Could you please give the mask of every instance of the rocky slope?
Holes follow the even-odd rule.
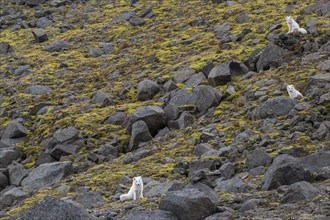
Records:
[[[208,1],[110,0],[2,0],[0,4],[0,219],[189,219],[327,219],[330,215],[330,146],[330,32],[329,28],[330,2],[325,0],[287,1],[228,1],[216,0]],[[128,191],[134,176],[143,176],[145,190],[143,199],[120,202],[119,196]],[[291,14],[300,25],[308,31],[307,35],[296,33],[290,35],[284,18]],[[287,84],[293,84],[305,97],[291,100],[286,91]]]

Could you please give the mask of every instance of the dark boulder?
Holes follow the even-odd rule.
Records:
[[[298,202],[304,200],[311,200],[319,194],[320,194],[320,191],[310,183],[308,182],[303,181],[301,182],[297,182],[291,185],[290,185],[288,190],[282,198],[281,201],[283,203],[289,203]]]
[[[18,159],[19,157],[20,159],[20,153],[19,149],[9,148],[0,148],[0,168],[5,168],[13,162],[13,161]]]
[[[144,101],[152,99],[159,91],[159,87],[157,83],[151,80],[144,80],[139,83],[138,82],[137,89],[137,99],[140,101]]]
[[[34,29],[33,28],[32,33],[34,37],[35,41],[39,43],[44,42],[48,40],[48,37],[44,29],[40,28],[36,28],[38,29]]]
[[[160,220],[179,220],[178,217],[171,212],[167,211],[159,210],[147,210],[145,211],[136,211],[130,214],[124,215],[120,220]]]
[[[271,164],[272,160],[270,156],[264,151],[261,149],[259,148],[255,150],[247,155],[246,164],[249,170],[253,169],[254,168],[261,166],[268,166]]]
[[[21,183],[24,178],[28,176],[28,172],[23,166],[19,164],[20,165],[13,165],[8,167],[9,176],[9,180],[11,185],[20,186]]]
[[[49,52],[61,52],[61,51],[69,49],[70,45],[68,42],[61,40],[58,40],[54,41],[54,42],[50,44],[43,48],[45,49],[42,50]]]
[[[213,107],[217,107],[219,104],[222,96],[220,92],[214,88],[210,86],[206,86],[202,85],[203,86],[199,86],[198,89],[196,101],[196,106],[199,111],[199,112],[204,113],[210,108]]]
[[[290,98],[282,97],[275,97],[263,103],[258,107],[254,110],[252,118],[255,120],[268,118],[272,118],[280,116],[286,115],[294,108],[296,104],[296,100]]]
[[[139,146],[140,143],[149,141],[153,138],[148,129],[147,125],[144,121],[140,120],[139,120],[132,125],[132,130],[130,142],[128,148],[125,150],[128,152],[135,148]]]
[[[203,219],[215,213],[216,211],[216,207],[206,195],[202,192],[196,189],[185,189],[178,191],[170,192],[160,201],[159,208],[162,210],[170,211],[172,212],[181,219],[198,220]]]
[[[2,194],[0,198],[0,209],[6,209],[4,208],[10,207],[16,205],[21,201],[29,196],[29,194],[23,191],[16,187],[10,189]]]
[[[24,211],[21,215],[21,220],[29,220],[33,219],[42,220],[42,219],[53,220],[96,220],[97,218],[91,215],[84,209],[80,207],[76,203],[59,199],[54,197],[44,197],[43,200],[37,203],[30,208]]]
[[[223,63],[219,65],[218,65],[213,68],[208,76],[208,81],[211,86],[215,87],[221,85],[225,85],[229,82],[231,81],[231,74],[229,66],[229,63]]]
[[[286,55],[287,57],[287,50],[284,49],[270,42],[262,51],[256,65],[257,71],[266,70],[267,70],[271,68],[276,68],[280,66],[284,63],[287,62]]]
[[[24,90],[25,93],[33,95],[40,95],[49,94],[51,90],[50,89],[48,86],[36,85],[30,85],[32,86],[27,86]]]

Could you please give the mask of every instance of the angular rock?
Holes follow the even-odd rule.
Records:
[[[164,109],[165,116],[168,121],[171,120],[175,120],[180,116],[180,112],[178,107],[177,106],[172,104],[168,104]]]
[[[1,195],[0,200],[0,209],[4,209],[8,207],[10,207],[16,205],[21,201],[29,196],[29,194],[23,191],[16,187],[7,191],[3,194]]]
[[[67,219],[74,220],[96,220],[97,218],[91,215],[84,209],[80,207],[76,203],[62,200],[54,197],[44,197],[43,200],[37,203],[30,208],[24,211],[21,216],[22,220],[40,219],[55,220],[63,220]]]
[[[135,148],[139,146],[140,143],[149,141],[153,138],[148,129],[147,124],[143,121],[142,120],[135,122],[132,126],[132,132],[130,142],[128,148],[125,150],[128,152]]]
[[[13,166],[9,166],[9,180],[11,185],[20,186],[21,183],[24,178],[28,176],[28,171],[21,165],[11,165]]]
[[[36,168],[32,169],[32,170],[28,176],[28,177],[23,180],[21,185],[23,186],[24,191],[31,191],[40,189],[44,187],[45,186],[56,183],[60,181],[67,176],[72,174],[73,172],[73,168],[71,162],[55,162],[53,163],[43,164]]]
[[[156,135],[158,131],[165,127],[166,123],[165,113],[164,112],[160,107],[156,106],[144,106],[137,109],[132,116],[127,128],[128,133],[131,133],[132,129],[132,125],[136,122],[140,120],[144,121],[146,124],[150,133],[152,136]]]
[[[330,152],[328,151],[324,151],[322,152],[314,153],[300,159],[299,159],[298,163],[305,169],[311,171],[312,173],[316,173],[316,178],[322,180],[330,178],[330,159],[329,161],[330,156]]]
[[[201,70],[205,76],[206,77],[208,77],[211,71],[215,66],[212,62],[208,62]]]
[[[24,90],[25,93],[33,95],[38,95],[49,94],[50,92],[50,88],[46,86],[36,85],[30,85],[32,86],[27,86]]]
[[[80,194],[76,197],[75,202],[82,204],[84,208],[89,209],[97,208],[105,204],[106,202],[98,192],[94,191],[92,191],[88,192],[78,193]]]
[[[254,168],[261,166],[268,166],[271,164],[272,160],[270,156],[264,151],[261,149],[259,148],[255,150],[247,155],[247,158],[245,163],[250,171],[253,167]]]
[[[35,41],[39,43],[44,42],[48,40],[48,37],[44,29],[40,28],[36,29],[34,29],[33,28],[32,33],[34,37]]]
[[[0,148],[0,168],[5,168],[13,162],[13,161],[18,159],[19,157],[20,159],[20,153],[18,149],[17,150],[12,148]]]
[[[169,92],[178,88],[178,87],[175,82],[171,81],[173,80],[169,80],[164,84],[163,88],[164,88],[166,92]]]
[[[262,189],[264,190],[268,190],[275,189],[282,185],[289,185],[295,183],[295,182],[306,181],[311,182],[312,178],[310,171],[306,170],[300,165],[295,161],[293,157],[286,155],[278,155],[274,160],[272,164],[265,173],[262,181],[263,183]]]
[[[52,139],[50,141],[50,145],[54,146],[53,147],[58,144],[73,144],[78,141],[82,139],[82,136],[77,129],[71,126],[70,127],[62,129],[58,129],[58,130],[54,132]]]
[[[240,212],[244,212],[250,210],[254,210],[263,203],[265,202],[261,199],[250,199],[244,202],[239,210]]]
[[[219,105],[221,98],[221,93],[217,90],[210,86],[199,86],[198,89],[197,97],[196,102],[196,106],[199,111],[199,112],[204,113],[210,108],[212,107],[216,107]]]
[[[326,139],[327,135],[329,135],[330,131],[330,121],[326,121],[322,123],[319,127],[313,134],[313,138],[321,141]]]
[[[205,75],[202,73],[198,73],[196,74],[195,74],[189,79],[185,82],[186,85],[191,87],[195,87],[203,83],[203,81],[207,80],[206,79]]]
[[[108,106],[112,104],[113,102],[112,103],[112,98],[111,94],[100,91],[97,91],[93,93],[91,102],[94,104],[101,104],[103,106]]]
[[[303,182],[297,182],[291,185],[290,185],[288,190],[282,198],[281,201],[283,203],[291,203],[298,202],[304,200],[311,200],[319,194],[320,194],[320,191],[310,183],[305,181],[301,181]]]
[[[225,85],[229,82],[231,81],[231,74],[230,70],[229,65],[228,63],[223,63],[219,65],[218,65],[213,68],[208,76],[208,81],[211,86],[215,87],[221,85]]]
[[[153,188],[149,190],[146,194],[146,196],[150,198],[150,197],[161,196],[162,196],[171,191],[176,191],[180,190],[184,187],[184,183],[182,183],[178,181],[174,180],[175,181],[169,181],[162,183],[161,183],[157,185]]]
[[[181,219],[197,220],[206,218],[216,212],[216,207],[205,194],[196,189],[184,189],[180,191],[170,192],[160,201],[159,208],[162,210],[170,211],[172,212]]]
[[[119,220],[133,220],[131,219],[138,220],[175,220],[179,220],[172,212],[160,210],[148,210],[144,211],[136,211],[130,214],[125,215]]]
[[[144,80],[139,83],[138,82],[137,89],[137,99],[140,101],[144,101],[152,99],[159,91],[160,89],[157,83],[151,80]]]
[[[69,49],[70,45],[68,42],[61,40],[55,40],[54,42],[50,44],[43,48],[45,49],[42,50],[49,52],[58,52]]]
[[[52,157],[53,157],[57,160],[60,160],[62,156],[65,156],[72,155],[76,153],[78,147],[75,145],[69,145],[71,144],[65,145],[59,144],[55,146],[50,153]]]
[[[23,66],[22,66],[15,70],[13,75],[17,77],[24,75],[26,75],[30,73],[31,71],[31,66],[29,65],[25,65]]]
[[[118,156],[118,152],[117,148],[116,148],[113,146],[109,144],[105,144],[107,145],[104,145],[97,150],[98,153],[106,157],[110,155],[114,155],[112,156],[116,157]]]
[[[295,106],[296,104],[296,100],[290,98],[282,97],[275,97],[263,103],[257,108],[255,110],[252,117],[255,120],[268,118],[272,118],[285,115],[289,113]]]
[[[0,192],[4,189],[9,185],[9,182],[7,176],[0,172]]]
[[[42,164],[56,162],[55,158],[54,158],[48,153],[41,153],[38,157],[37,161],[36,162],[36,166],[38,166]]]
[[[12,48],[9,43],[4,42],[0,42],[0,54],[5,54],[9,53],[12,49]]]
[[[287,57],[287,51],[276,45],[270,42],[262,51],[256,65],[257,71],[266,70],[270,69],[271,68],[276,68],[283,64],[283,63],[287,62],[286,55]]]
[[[195,119],[193,115],[186,111],[185,112],[184,111],[176,121],[178,129],[183,129],[193,124],[194,119]]]
[[[201,160],[191,161],[189,164],[189,170],[188,177],[191,178],[195,176],[200,170],[210,170],[212,171],[217,169],[221,165],[221,161],[219,160],[203,159],[199,159]]]
[[[250,21],[250,16],[249,18],[248,14],[244,11],[240,13],[237,18],[237,21],[239,24],[244,23]]]
[[[192,77],[195,73],[195,71],[191,69],[184,69],[186,70],[181,70],[177,72],[174,76],[174,81],[177,83],[183,83]]]
[[[8,125],[1,138],[2,140],[7,139],[12,139],[24,137],[26,136],[28,131],[27,130],[21,122],[17,120],[12,120]]]
[[[104,122],[104,124],[105,124],[122,125],[124,122],[127,116],[126,115],[124,112],[117,112],[113,114],[108,117]]]
[[[230,179],[235,173],[235,168],[234,164],[233,164],[230,162],[224,164],[220,167],[219,171],[220,171],[221,176],[225,177],[226,179]]]
[[[193,92],[188,91],[184,88],[181,89],[173,92],[171,92],[169,103],[177,106],[194,105],[196,104],[197,95],[195,90],[193,90]]]
[[[213,151],[214,149],[210,146],[207,144],[200,144],[196,145],[196,146],[193,152],[193,156],[195,156],[199,157],[203,155],[205,153],[209,151]]]
[[[249,186],[240,179],[236,177],[235,177],[228,180],[220,181],[216,180],[216,185],[217,185],[215,189],[217,191],[231,193],[246,192],[249,190]]]
[[[196,189],[202,192],[214,203],[218,202],[219,198],[218,199],[218,194],[209,186],[200,182],[198,182],[194,184],[190,183],[185,186],[185,189]]]

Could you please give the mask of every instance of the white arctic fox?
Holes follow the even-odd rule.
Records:
[[[299,24],[291,17],[293,16],[287,16],[286,19],[287,24],[289,28],[289,29],[288,33],[292,33],[297,30],[299,32],[303,34],[307,34],[307,33],[306,29],[302,28],[300,28]]]
[[[290,98],[294,99],[300,96],[303,97],[303,96],[299,91],[295,89],[293,85],[287,85],[287,90],[290,97]]]
[[[131,187],[128,193],[127,194],[123,194],[120,196],[120,200],[123,201],[128,200],[133,198],[135,201],[138,198],[143,198],[143,184],[142,177],[140,176],[133,178],[133,182]]]

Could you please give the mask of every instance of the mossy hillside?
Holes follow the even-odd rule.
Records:
[[[92,139],[92,146],[82,148],[79,154],[86,156],[88,152],[99,147],[102,143],[115,138],[125,143],[129,140],[124,127],[101,124],[103,120],[118,109],[122,109],[128,114],[132,114],[138,107],[146,105],[160,105],[156,101],[138,102],[135,96],[139,73],[148,70],[145,78],[154,79],[158,78],[171,79],[177,69],[190,67],[198,72],[208,60],[218,63],[234,59],[242,60],[254,50],[266,46],[268,28],[280,22],[283,26],[280,31],[287,31],[284,18],[287,14],[284,9],[289,1],[279,1],[275,4],[264,1],[249,2],[238,6],[228,7],[223,4],[204,3],[197,1],[141,1],[138,7],[130,8],[127,1],[118,1],[115,5],[104,1],[98,2],[90,1],[85,4],[77,4],[75,8],[64,7],[64,16],[55,16],[56,26],[45,28],[51,40],[39,44],[33,43],[33,37],[30,29],[15,31],[6,30],[0,33],[0,41],[9,42],[20,59],[0,57],[0,72],[4,73],[21,64],[33,64],[32,74],[18,78],[10,76],[0,81],[0,92],[4,94],[6,89],[11,88],[15,90],[15,97],[4,96],[5,102],[0,106],[10,110],[23,109],[25,115],[37,102],[49,102],[54,106],[61,105],[70,97],[73,101],[61,110],[33,117],[25,124],[31,132],[20,146],[28,158],[25,164],[28,168],[33,165],[39,150],[41,141],[50,136],[59,128],[74,126],[81,131],[84,137]],[[198,138],[201,133],[190,129],[180,132],[167,143],[155,140],[149,144],[154,154],[131,164],[122,164],[124,154],[115,162],[98,165],[84,173],[70,177],[61,183],[77,187],[87,185],[98,191],[103,187],[107,188],[102,194],[109,204],[120,208],[124,205],[109,200],[117,191],[116,186],[123,174],[132,177],[138,175],[160,179],[185,179],[185,177],[177,177],[171,172],[177,162],[175,158],[183,158],[188,161],[193,160],[190,156],[195,143],[191,137]],[[221,118],[221,122],[214,123],[218,131],[227,133],[223,144],[228,145],[234,143],[237,133],[249,128],[257,135],[263,134],[255,125],[260,121],[253,121],[245,117],[246,111],[240,103],[239,96],[250,90],[256,91],[260,89],[252,84],[261,79],[277,79],[280,83],[268,87],[267,95],[271,97],[271,92],[276,89],[284,91],[281,85],[288,83],[296,84],[297,80],[304,86],[309,73],[316,70],[313,65],[298,67],[293,65],[260,73],[252,79],[243,81],[234,79],[236,94],[223,100],[220,106],[216,108],[214,118],[207,119],[210,124],[216,119]],[[233,26],[230,34],[239,34],[242,28],[249,28],[253,30],[242,41],[229,43],[231,49],[221,49],[220,40],[214,36],[214,27],[221,24],[228,20]],[[153,19],[145,19],[146,23],[143,27],[134,27],[124,20],[111,26],[107,23],[124,11],[135,11],[139,13],[147,7],[152,7],[157,17]],[[115,101],[117,105],[104,107],[89,104],[92,93],[99,90],[116,95],[128,85],[127,99]],[[91,58],[88,47],[97,47],[99,42],[112,42],[115,48],[114,54]],[[25,85],[40,84],[50,86],[52,94],[45,96],[33,96],[23,93]],[[43,47],[56,39],[62,39],[72,44],[68,51],[50,53],[43,51]],[[51,189],[38,192],[24,202],[22,206],[9,212],[14,214],[31,205],[46,195],[58,195]],[[322,143],[312,143],[304,133],[292,141],[292,146],[301,145],[310,151],[315,151]],[[301,1],[296,3],[291,14],[296,18],[302,8],[308,5],[313,1]],[[241,11],[246,11],[251,19],[248,23],[237,24],[236,19]],[[59,32],[59,26],[65,22],[70,24],[75,28],[64,33]],[[206,18],[206,24],[192,27],[189,25],[197,18]],[[0,118],[0,128],[4,129],[11,119],[7,116]],[[325,31],[326,20],[318,17],[320,31]],[[119,70],[120,75],[117,79],[109,80],[108,78],[114,70]],[[274,144],[268,151],[275,157],[279,151]],[[194,39],[189,45],[173,44],[190,38]],[[156,56],[159,60],[155,63],[148,63],[146,58]],[[259,99],[247,105],[252,109],[260,104]],[[85,13],[85,7],[94,7],[97,12]],[[79,76],[84,77],[84,82],[78,84],[73,81]],[[270,136],[275,139],[281,133],[274,131]],[[58,74],[64,63],[67,67],[64,73]],[[256,45],[251,43],[254,38],[262,40]],[[304,16],[304,22],[317,15]],[[173,162],[165,163],[166,157],[173,158]],[[171,149],[173,142],[178,142],[176,147]],[[141,202],[146,208],[150,203]],[[218,87],[224,92],[227,87]],[[245,169],[239,163],[238,169]],[[87,14],[88,19],[80,19]],[[36,126],[42,119],[44,122]],[[311,97],[306,97],[309,102]],[[284,134],[283,139],[287,138]]]

